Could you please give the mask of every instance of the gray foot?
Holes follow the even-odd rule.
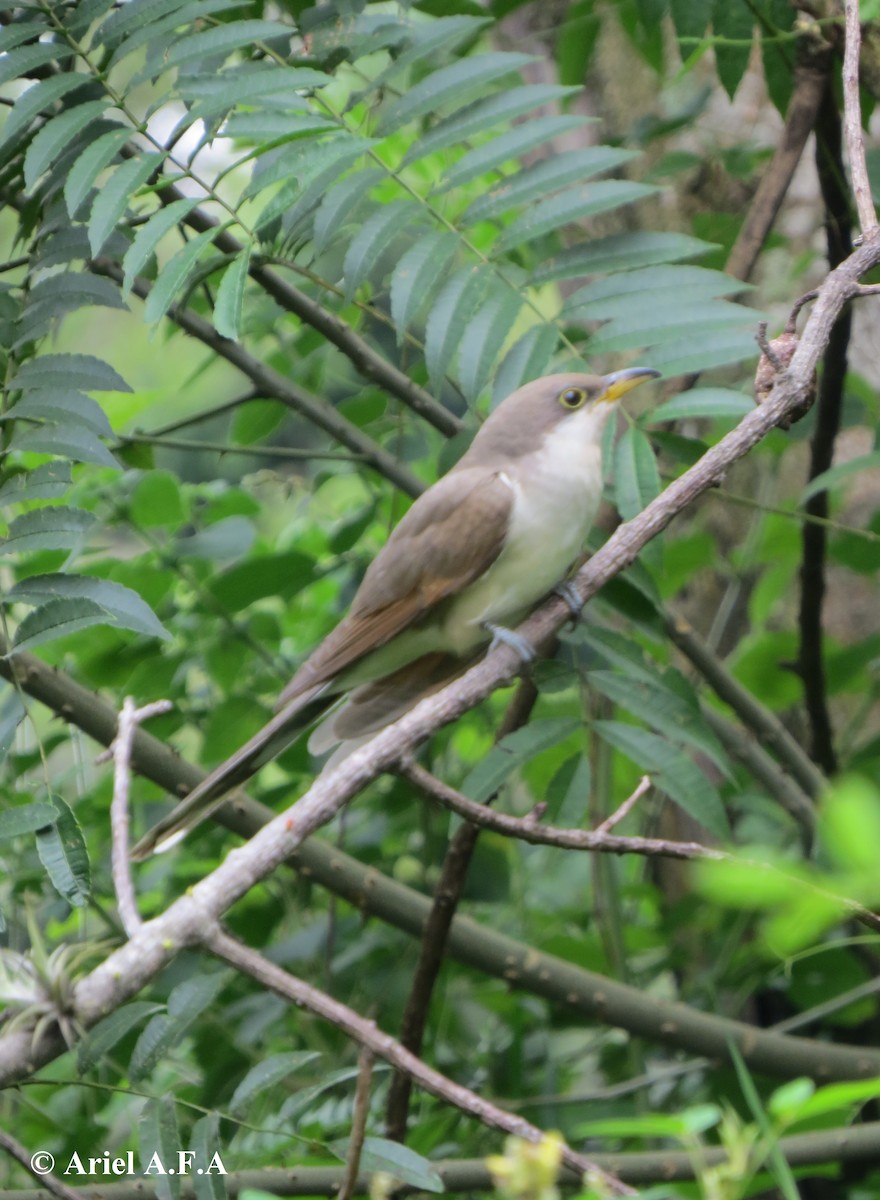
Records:
[[[567,581],[563,581],[553,589],[553,594],[558,595],[565,603],[568,609],[573,624],[577,624],[582,617],[582,603],[573,584]]]
[[[534,661],[538,654],[526,638],[512,630],[500,625],[490,622],[484,622],[482,627],[492,634],[492,641],[490,645],[490,652],[499,645],[505,645],[514,650],[519,656],[524,664]]]

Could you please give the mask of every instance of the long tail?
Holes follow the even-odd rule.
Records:
[[[336,697],[323,695],[327,688],[325,683],[299,695],[278,712],[266,725],[228,759],[213,770],[164,818],[148,831],[132,849],[131,858],[141,860],[170,848],[218,807],[230,791],[244,783],[295,740],[301,731],[333,703]]]

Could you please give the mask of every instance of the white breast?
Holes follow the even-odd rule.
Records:
[[[444,630],[450,650],[462,654],[486,639],[479,626],[486,621],[507,625],[515,624],[562,579],[582,549],[599,504],[602,489],[601,432],[607,413],[600,410],[578,414],[560,424],[545,440],[541,450],[518,462],[516,471],[501,472],[499,476],[515,493],[508,536],[503,550],[488,572],[462,593],[450,609]]]

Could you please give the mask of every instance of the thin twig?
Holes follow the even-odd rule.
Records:
[[[540,1141],[544,1134],[539,1128],[519,1117],[506,1112],[469,1089],[448,1079],[402,1047],[396,1040],[380,1031],[374,1022],[366,1019],[338,1001],[284,970],[252,949],[239,942],[217,926],[205,929],[204,944],[216,956],[254,979],[263,987],[329,1021],[353,1040],[401,1071],[407,1072],[419,1086],[485,1125],[533,1142]],[[619,1180],[601,1170],[595,1163],[566,1146],[563,1151],[563,1162],[583,1172],[596,1170],[611,1195],[635,1195],[633,1191]]]
[[[628,853],[684,859],[723,859],[727,857],[724,853],[698,843],[616,835],[596,829],[584,830],[540,825],[532,815],[522,818],[496,812],[463,796],[411,759],[403,759],[398,767],[399,773],[428,795],[474,824],[531,843],[581,851],[619,854]],[[642,795],[644,780],[635,791]]]
[[[114,783],[110,814],[112,839],[111,857],[112,875],[120,918],[127,937],[132,937],[143,924],[137,905],[130,866],[129,847],[129,794],[131,775],[132,747],[137,726],[151,717],[170,711],[173,706],[169,700],[160,700],[136,709],[132,697],[126,697],[119,715],[117,734],[107,754],[111,755],[114,763]]]
[[[852,184],[862,237],[867,238],[875,235],[878,224],[866,163],[863,137],[859,88],[859,68],[861,37],[859,10],[859,0],[845,0],[845,25],[846,29],[843,70],[844,128]]]
[[[343,1179],[338,1191],[338,1200],[351,1200],[356,1190],[369,1112],[374,1058],[373,1052],[366,1047],[362,1047],[358,1062],[359,1067],[356,1085],[350,1137]]]
[[[44,1172],[41,1168],[41,1163],[48,1165],[54,1159],[47,1151],[38,1151],[32,1154],[10,1134],[0,1129],[0,1148],[27,1170],[51,1195],[61,1200],[83,1200],[82,1194],[69,1187],[51,1170]]]
[[[366,454],[360,453],[303,448],[257,446],[253,445],[230,445],[225,443],[170,437],[157,434],[134,433],[119,436],[116,444],[118,448],[131,444],[145,444],[174,449],[213,452],[223,455],[240,455],[271,459],[301,461],[320,460],[333,460],[355,462],[366,462]]]
[[[645,775],[641,779],[632,794],[620,804],[621,805],[594,829],[596,833],[608,833],[628,815],[639,801],[652,787],[652,782],[649,776]]]

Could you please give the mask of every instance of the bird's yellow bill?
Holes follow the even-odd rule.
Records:
[[[649,379],[658,378],[661,373],[655,369],[636,367],[622,370],[603,376],[607,387],[598,397],[597,402],[615,402],[626,393]]]

